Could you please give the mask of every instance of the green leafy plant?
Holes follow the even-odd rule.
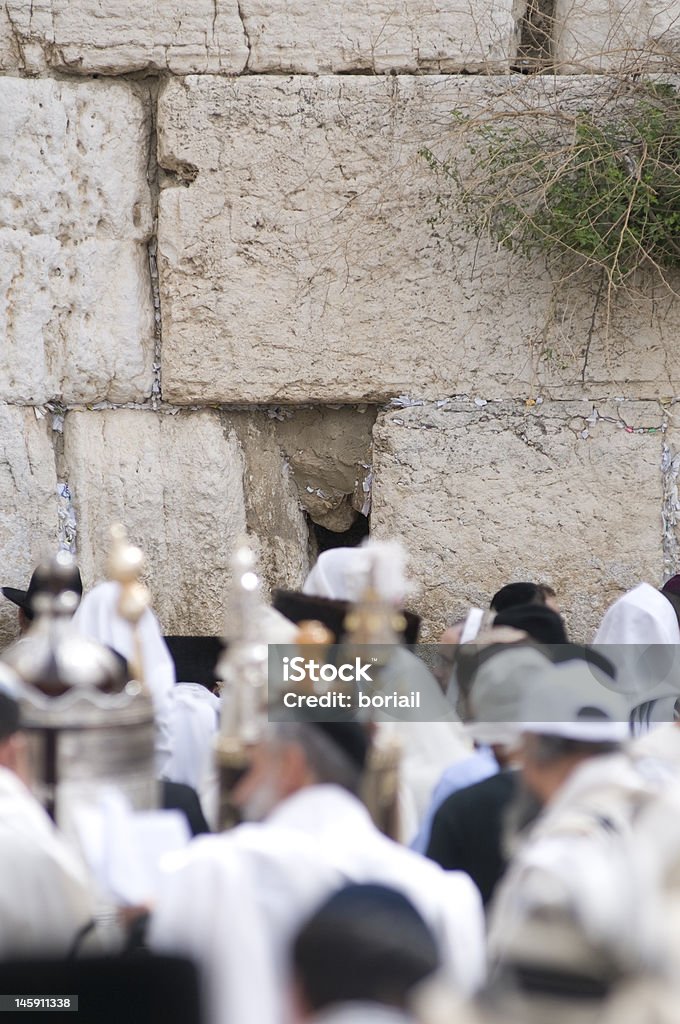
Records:
[[[680,268],[680,96],[673,86],[644,80],[631,82],[605,102],[571,114],[558,107],[546,113],[530,109],[509,116],[507,111],[489,111],[473,116],[455,112],[452,127],[459,144],[457,160],[443,158],[428,149],[421,152],[432,168],[455,186],[445,196],[439,196],[437,211],[430,222],[439,228],[452,207],[464,212],[467,225],[478,234],[486,233],[505,246],[527,254],[541,252],[564,261],[565,275],[585,266],[601,271],[609,298],[641,270],[651,269],[668,284],[668,272]]]

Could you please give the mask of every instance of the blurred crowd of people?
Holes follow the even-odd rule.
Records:
[[[600,1024],[670,1022],[676,1005],[680,951],[680,687],[680,576],[659,590],[643,582],[610,605],[591,644],[571,643],[555,591],[544,582],[511,582],[446,630],[437,645],[416,648],[417,616],[403,615],[403,636],[384,667],[392,686],[427,691],[433,721],[386,715],[371,723],[350,718],[270,721],[253,742],[228,798],[241,823],[220,832],[220,787],[214,753],[224,695],[217,680],[179,676],[154,612],[147,608],[135,630],[118,613],[119,583],[101,582],[83,596],[69,627],[112,651],[126,669],[139,659],[155,718],[155,770],[162,806],[183,815],[188,840],[164,855],[144,900],[104,899],[88,853],[73,835],[60,832],[35,792],[31,745],[22,725],[22,685],[16,655],[0,666],[0,956],[3,962],[58,960],[67,978],[104,958],[115,960],[122,975],[161,962],[183,957],[197,969],[195,1010],[175,1002],[163,1018],[221,1024],[477,1024],[585,1021]],[[340,644],[348,612],[362,598],[369,546],[323,552],[300,593],[279,591],[262,619],[262,637],[271,644],[295,644],[299,623],[320,620]],[[366,779],[383,753],[399,749],[390,829],[373,820],[364,799]],[[35,574],[27,590],[2,590],[19,608],[20,645],[28,652],[41,625],[34,620],[41,575]],[[372,579],[384,600],[400,608],[406,595],[388,570]],[[101,1007],[86,1023],[110,1019]],[[79,574],[70,589],[83,592]]]

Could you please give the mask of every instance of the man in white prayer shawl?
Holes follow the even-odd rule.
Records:
[[[591,677],[592,668],[567,664],[552,668],[528,688],[522,712],[523,725],[522,774],[525,785],[543,808],[514,857],[492,905],[488,950],[495,969],[510,968],[520,976],[530,974],[536,990],[538,977],[546,977],[555,989],[556,978],[564,979],[563,992],[589,992],[601,985],[603,990],[631,972],[639,972],[658,962],[660,954],[652,875],[644,870],[635,835],[635,821],[640,809],[654,794],[619,747],[629,734],[625,701]]]
[[[42,807],[29,790],[30,772],[26,739],[20,728],[18,703],[5,692],[0,689],[0,955],[3,959],[49,955],[66,955],[93,922],[95,903],[90,881],[83,865],[59,833]]]
[[[617,670],[616,689],[627,698],[631,712],[631,719],[640,732],[655,723],[673,721],[675,704],[680,696],[680,628],[675,609],[669,598],[647,583],[641,583],[618,599],[606,612],[594,640],[596,647],[602,645],[602,653],[608,657]]]
[[[429,807],[433,790],[446,769],[456,762],[467,758],[473,751],[473,745],[459,721],[451,705],[422,660],[404,647],[398,647],[386,671],[385,680],[389,677],[397,687],[419,689],[431,710],[431,721],[380,721],[377,744],[389,743],[390,737],[396,737],[402,749],[399,779],[399,839],[407,844],[414,839]],[[378,555],[373,564],[377,567],[374,582],[381,596],[399,607],[407,595],[408,585],[405,580],[405,551],[397,542],[370,541],[361,547],[329,549],[320,555],[303,586],[303,594],[355,603],[360,599],[368,581],[372,552]]]
[[[121,585],[112,581],[105,581],[94,586],[82,599],[73,617],[73,624],[80,633],[112,648],[130,662],[134,655],[134,632],[130,623],[118,613]],[[175,685],[175,672],[173,660],[163,637],[156,617],[151,608],[146,608],[137,626],[141,647],[141,652],[144,681],[148,687],[155,709],[163,706]]]
[[[172,751],[172,739],[169,720],[170,704],[173,696],[175,680],[175,670],[172,658],[155,615],[148,607],[144,612],[137,626],[140,642],[144,683],[148,690],[153,704],[156,726],[155,746],[156,750],[156,771],[158,778],[163,775]],[[130,624],[117,613],[121,584],[111,581],[96,584],[83,598],[73,617],[73,624],[79,633],[113,649],[129,662],[133,659],[135,648],[134,632]]]
[[[286,722],[269,726],[269,732],[253,750],[252,765],[232,795],[246,817],[259,822],[240,825],[225,834],[195,839],[184,852],[168,857],[150,922],[149,940],[153,949],[180,952],[193,958],[203,969],[210,1024],[282,1024],[290,1018],[286,993],[290,981],[286,951],[297,928],[326,897],[350,882],[389,885],[409,898],[435,933],[444,965],[459,988],[468,994],[482,983],[484,972],[484,928],[480,897],[470,878],[460,872],[447,872],[380,834],[357,795],[368,750],[366,731],[354,722],[314,723]]]

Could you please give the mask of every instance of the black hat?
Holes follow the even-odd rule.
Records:
[[[593,667],[601,671],[611,679],[615,681],[617,677],[617,670],[613,663],[601,651],[590,646],[569,642],[570,643],[556,645],[549,650],[549,656],[553,662],[558,663],[576,660],[583,660]]]
[[[292,959],[296,975],[307,1001],[315,1011],[345,1003],[378,1003],[406,1008],[412,989],[440,966],[440,956],[435,936],[413,904],[401,893],[380,884],[349,885],[332,895],[299,930],[292,947]]]
[[[32,605],[34,597],[43,590],[45,585],[45,570],[42,566],[33,571],[27,591],[11,587],[4,587],[0,588],[4,596],[13,603],[22,609],[29,620],[33,620],[34,614]],[[69,587],[63,589],[71,589],[80,595],[84,592],[80,571],[76,565]]]
[[[276,589],[273,593],[273,607],[295,624],[310,620],[320,621],[334,634],[336,643],[342,642],[345,634],[344,621],[353,606],[349,601],[326,598],[314,595],[308,595],[301,592]],[[407,622],[404,631],[404,640],[407,645],[417,644],[421,618],[413,612],[401,610]]]
[[[540,589],[536,583],[528,582],[516,582],[504,585],[493,596],[490,603],[490,608],[498,613],[517,606],[531,604],[545,604]]]
[[[494,626],[509,626],[525,632],[534,640],[543,644],[566,644],[568,639],[564,622],[560,615],[544,605],[526,604],[507,608],[497,614],[494,620]]]

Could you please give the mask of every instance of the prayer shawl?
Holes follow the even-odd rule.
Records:
[[[145,683],[152,699],[156,721],[156,767],[158,776],[162,775],[171,752],[171,740],[168,721],[169,705],[175,682],[174,663],[155,616],[151,609],[147,609],[142,616],[138,625]],[[134,654],[134,637],[131,625],[118,615],[117,609],[120,593],[120,583],[107,581],[97,585],[84,596],[73,618],[73,623],[78,632],[112,648],[130,662]]]
[[[657,906],[654,879],[639,848],[636,822],[643,809],[653,802],[655,793],[624,754],[591,757],[574,770],[540,815],[513,859],[491,907],[489,946],[491,961],[499,964],[515,962],[581,974],[623,972],[655,964],[660,954]]]
[[[80,633],[112,648],[130,662],[134,654],[134,637],[131,625],[118,614],[117,607],[120,595],[120,584],[113,582],[104,582],[97,585],[84,596],[73,618],[74,625]],[[174,664],[153,611],[147,609],[142,616],[138,625],[141,644],[144,678],[156,707],[163,704],[172,690],[175,682]]]
[[[318,785],[302,790],[280,804],[265,823],[241,825],[226,834],[194,840],[186,851],[168,858],[150,928],[150,941],[153,949],[178,951],[194,958],[204,969],[211,1024],[276,1024],[286,1019],[287,955],[289,943],[299,926],[330,894],[347,883],[378,883],[393,887],[410,899],[436,934],[446,968],[461,991],[471,993],[482,983],[484,971],[484,925],[480,897],[472,881],[463,873],[446,871],[383,836],[374,826],[364,806],[354,797],[334,785]]]
[[[629,752],[636,765],[645,777],[662,784],[680,779],[680,726],[674,723],[663,723],[636,740],[630,745]]]
[[[647,583],[642,583],[621,597],[608,609],[596,634],[594,642],[596,646],[603,645],[601,652],[610,659],[617,669],[617,681],[612,686],[627,697],[630,703],[632,724],[644,729],[654,722],[672,721],[675,703],[680,693],[680,630],[674,608],[663,594]]]
[[[205,687],[196,683],[178,683],[174,688],[169,706],[168,721],[170,740],[170,755],[165,765],[163,777],[169,781],[190,786],[199,796],[204,813],[210,824],[214,829],[218,802],[218,782],[213,753],[216,735],[219,729],[220,700]]]
[[[0,956],[4,958],[34,956],[42,954],[64,955],[68,953],[80,931],[93,919],[94,901],[85,868],[60,835],[46,813],[17,776],[7,769],[0,767],[0,923]]]

